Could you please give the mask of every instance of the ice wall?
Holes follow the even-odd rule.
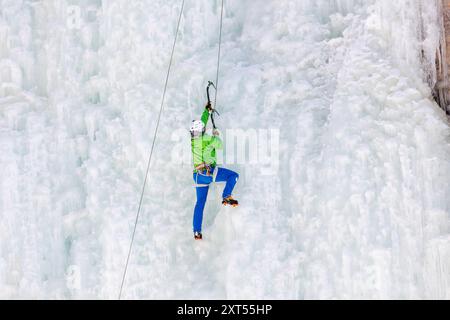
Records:
[[[261,1],[225,1],[223,52],[219,98],[221,128],[280,128],[280,172],[272,176],[263,176],[258,165],[228,165],[242,174],[236,194],[243,206],[234,212],[220,210],[220,186],[212,189],[205,217],[205,244],[192,243],[190,227],[194,196],[189,167],[172,161],[172,131],[187,127],[203,106],[205,81],[215,78],[219,11],[219,1],[187,0],[154,161],[123,295],[127,298],[448,298],[450,290],[449,267],[449,127],[443,114],[432,101],[427,76],[432,75],[438,34],[434,1]],[[0,298],[117,298],[162,92],[167,64],[181,2],[164,0],[108,1],[67,0],[32,1],[2,0],[0,24]]]

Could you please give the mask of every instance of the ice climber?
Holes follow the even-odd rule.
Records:
[[[192,152],[193,157],[194,169],[193,178],[195,182],[197,201],[195,207],[193,219],[193,228],[195,240],[202,240],[202,230],[203,214],[206,202],[210,184],[214,182],[226,182],[222,195],[223,199],[222,204],[226,206],[238,207],[238,202],[232,196],[233,190],[238,180],[239,176],[237,173],[227,169],[217,167],[216,150],[221,150],[223,146],[219,131],[216,129],[213,130],[213,136],[205,134],[209,117],[214,111],[210,103],[208,103],[201,117],[201,120],[194,120],[190,128]]]

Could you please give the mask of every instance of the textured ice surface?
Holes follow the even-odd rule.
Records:
[[[162,124],[124,290],[124,298],[251,298],[298,299],[387,298],[450,298],[450,247],[449,224],[450,200],[450,155],[448,122],[432,100],[427,81],[435,79],[433,68],[439,34],[435,1],[227,0],[225,6],[219,100],[221,128],[280,128],[280,172],[274,176],[264,176],[256,165],[229,166],[242,174],[236,193],[243,206],[236,210],[220,210],[220,189],[212,189],[205,216],[205,243],[192,242],[191,223],[195,195],[192,185],[190,167],[171,162],[172,132],[187,125],[202,111],[205,81],[215,78],[220,8],[218,0],[186,0]],[[50,1],[2,0],[0,10],[0,298],[117,298],[161,97],[167,65],[181,2],[172,0]]]

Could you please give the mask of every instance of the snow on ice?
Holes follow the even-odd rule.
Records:
[[[190,144],[187,129],[191,120],[199,116],[206,101],[204,90],[207,81],[215,78],[220,10],[218,0],[186,0],[163,117],[123,294],[126,299],[397,299],[450,299],[450,153],[448,120],[432,99],[429,82],[435,81],[435,54],[439,39],[438,10],[435,1],[397,1],[379,0],[225,1],[221,68],[218,99],[219,127],[237,129],[280,129],[280,169],[273,175],[262,175],[257,165],[230,165],[242,175],[236,193],[242,205],[238,210],[220,209],[220,184],[211,190],[205,217],[205,241],[199,244],[192,241],[191,224],[195,198],[190,166],[172,160],[172,132],[186,129],[186,144]],[[163,85],[181,2],[176,0],[46,1],[2,0],[0,13],[0,298],[69,299],[90,298],[117,299],[162,93]]]

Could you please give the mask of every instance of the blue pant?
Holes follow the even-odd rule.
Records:
[[[195,207],[193,220],[193,224],[194,232],[201,232],[203,219],[203,214],[206,202],[210,184],[214,181],[213,174],[207,177],[206,172],[200,174],[194,173],[193,177],[196,185],[197,202]],[[223,192],[222,197],[226,198],[232,195],[233,190],[238,180],[239,176],[237,173],[227,169],[221,168],[213,168],[211,171],[214,173],[215,170],[217,170],[215,182],[227,182]]]

